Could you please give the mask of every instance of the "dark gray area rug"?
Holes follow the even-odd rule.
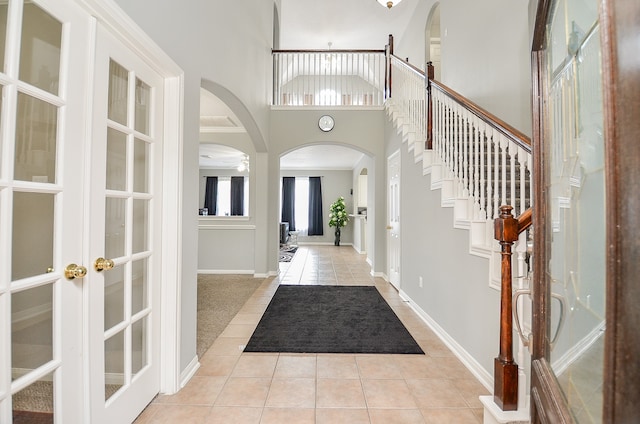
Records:
[[[425,354],[375,287],[371,286],[323,286],[281,285],[277,290],[246,347],[245,352],[345,353],[418,354]]]

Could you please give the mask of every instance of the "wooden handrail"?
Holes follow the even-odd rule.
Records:
[[[529,208],[526,210],[517,218],[518,222],[518,234],[522,233],[522,232],[527,230],[532,224],[533,208]]]
[[[504,411],[517,410],[518,400],[518,366],[513,357],[513,304],[512,289],[513,285],[512,278],[512,246],[518,239],[520,234],[532,225],[532,208],[527,209],[517,219],[512,215],[513,206],[503,205],[500,209],[500,216],[494,220],[494,235],[501,245],[501,294],[500,317],[500,354],[494,361],[494,400]]]
[[[474,114],[480,119],[506,136],[527,152],[531,154],[531,139],[526,135],[489,112],[440,82],[433,79],[433,73],[429,71],[428,65],[428,90],[434,87],[448,96]],[[431,115],[431,103],[429,103],[429,112]],[[432,135],[429,134],[428,138]]]
[[[426,76],[425,72],[419,68],[413,65],[407,60],[402,59],[396,55],[390,55],[394,57],[399,61],[405,66],[406,66],[410,69],[418,74],[422,77],[425,78]]]

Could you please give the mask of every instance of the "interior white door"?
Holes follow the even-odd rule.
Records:
[[[83,194],[85,107],[86,91],[82,83],[86,75],[88,22],[78,8],[64,0],[42,0],[32,1],[12,0],[0,3],[0,83],[2,90],[0,142],[0,352],[0,422],[46,422],[67,423],[82,422],[82,391],[78,389],[82,382],[82,298],[84,275],[82,227],[85,218],[82,206]]]
[[[400,286],[400,256],[401,252],[400,233],[400,150],[398,150],[388,158],[387,173],[388,185],[387,189],[388,199],[388,223],[387,228],[388,232],[387,243],[388,249],[387,253],[388,274],[390,283],[399,290]]]
[[[158,73],[124,44],[98,25],[94,89],[91,186],[90,256],[96,270],[96,278],[88,289],[87,321],[89,325],[90,410],[92,423],[123,423],[132,421],[159,391],[160,377],[159,357],[160,313],[160,276],[162,229],[162,177],[161,173],[163,122],[164,80]]]

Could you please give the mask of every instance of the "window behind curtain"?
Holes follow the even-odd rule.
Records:
[[[283,196],[281,213],[282,221],[290,222],[290,231],[298,231],[300,236],[311,235],[323,235],[323,229],[317,226],[322,227],[322,205],[321,201],[310,203],[310,177],[283,177]],[[319,216],[320,220],[316,220],[316,227],[312,232],[308,232],[310,224],[309,219],[310,215]],[[317,209],[311,214],[310,204]],[[290,197],[294,198],[292,205],[293,207],[291,211]],[[319,179],[321,177],[311,177]],[[315,181],[319,186],[319,181]],[[293,214],[293,219],[289,218]],[[291,221],[295,224],[293,227]],[[294,193],[292,197],[290,193]]]
[[[239,182],[235,183],[243,186],[242,190],[237,190],[234,196],[240,196],[240,198],[236,200],[236,209],[232,211],[232,201],[231,177],[207,177],[207,181],[211,181],[209,179],[217,178],[217,187],[216,206],[217,212],[209,210],[209,215],[226,216],[231,216],[235,213],[236,216],[248,216],[248,178],[240,176],[241,177],[232,177],[235,179],[237,178]]]
[[[309,179],[306,177],[296,177],[295,192],[295,224],[296,222],[295,230],[298,231],[300,235],[306,235],[308,230],[309,191]]]

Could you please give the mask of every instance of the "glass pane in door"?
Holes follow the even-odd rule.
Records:
[[[104,329],[107,330],[118,324],[124,320],[125,316],[124,303],[125,305],[125,282],[124,278],[125,274],[123,266],[117,266],[105,273],[104,278],[104,300],[105,304],[104,309]]]
[[[107,131],[107,160],[106,166],[107,170],[106,181],[106,188],[112,190],[118,190],[122,191],[126,190],[127,175],[126,168],[126,144],[127,138],[125,134],[119,131],[109,128]]]
[[[144,134],[149,135],[149,124],[151,95],[151,91],[149,86],[138,78],[136,78],[135,121],[135,130]]]
[[[134,184],[133,191],[142,193],[146,193],[149,191],[148,184],[148,168],[149,144],[142,140],[136,138],[134,142]]]
[[[125,331],[121,331],[116,334],[105,341],[105,400],[107,400],[117,392],[125,383]]]
[[[147,250],[147,238],[148,230],[147,230],[149,221],[148,218],[148,201],[135,199],[133,202],[133,228],[132,253],[138,253]]]
[[[54,410],[53,374],[49,374],[16,393],[12,397],[12,403],[13,409],[12,414],[14,423],[53,424],[54,420],[53,412]]]
[[[19,92],[18,102],[14,168],[14,178],[17,180],[47,183],[56,183],[57,128],[58,108],[44,101]]]
[[[24,2],[23,21],[20,52],[20,80],[24,81],[53,94],[58,94],[60,70],[60,57],[62,34],[62,24],[34,3]]]
[[[12,317],[11,328],[12,344],[11,349],[13,380],[26,374],[49,362],[53,359],[53,285],[47,284],[15,293],[11,296]]]
[[[547,56],[550,92],[549,101],[550,130],[546,168],[549,174],[547,182],[548,204],[547,214],[550,218],[548,272],[552,288],[552,338],[557,332],[557,339],[551,354],[551,364],[574,415],[579,423],[600,423],[602,418],[603,356],[605,324],[605,283],[606,273],[605,194],[603,115],[600,52],[600,36],[595,1],[587,8],[582,0],[557,1],[553,20],[549,26],[551,43]]]
[[[132,262],[132,288],[131,305],[132,315],[135,315],[144,309],[148,307],[148,268],[147,270],[148,263],[147,259],[143,259]]]
[[[147,341],[147,317],[145,317],[132,324],[132,362],[131,366],[132,372],[132,376],[134,376],[144,368],[148,364]]]
[[[128,106],[127,102],[128,84],[128,71],[117,63],[110,60],[109,79],[108,112],[108,118],[123,125],[127,125],[127,116]]]
[[[6,30],[7,26],[8,6],[7,2],[0,4],[0,71],[4,71],[4,66],[5,62],[4,60],[6,45]]]
[[[50,272],[54,262],[54,229],[55,207],[55,195],[46,193],[14,192],[13,203],[12,250],[11,270],[12,280],[17,280]]]
[[[105,225],[105,258],[117,258],[125,255],[126,231],[126,199],[120,198],[107,198],[105,209],[106,220]]]

